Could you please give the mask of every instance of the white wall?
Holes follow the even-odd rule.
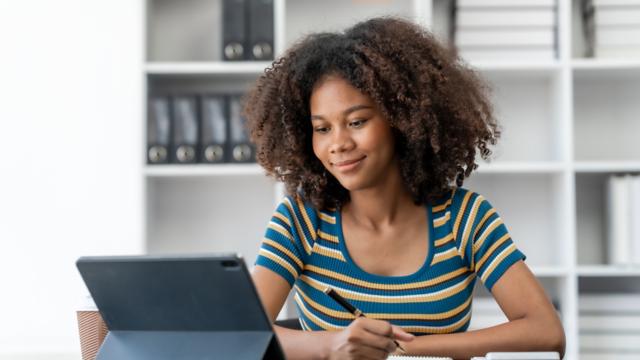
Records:
[[[37,358],[18,354],[40,354],[41,358],[80,358],[74,309],[85,290],[73,264],[79,255],[142,252],[142,167],[143,41],[142,0],[0,0],[0,358]]]

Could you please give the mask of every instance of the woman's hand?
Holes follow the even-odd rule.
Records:
[[[389,355],[395,351],[397,347],[393,340],[410,341],[415,337],[404,330],[385,321],[359,317],[351,323],[348,327],[341,331],[333,333],[329,343],[330,349],[329,359],[386,359]]]

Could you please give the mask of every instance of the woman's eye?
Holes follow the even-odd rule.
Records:
[[[360,119],[358,120],[357,120],[350,122],[350,126],[356,128],[358,128],[364,125],[364,122],[365,124],[367,120],[365,119]]]
[[[324,133],[328,132],[328,128],[326,127],[316,127],[315,126],[314,131],[320,133]]]

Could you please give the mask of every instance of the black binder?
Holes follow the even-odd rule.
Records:
[[[233,61],[245,60],[247,57],[247,34],[247,18],[246,14],[247,10],[247,0],[223,0],[222,7],[223,5],[223,47],[222,51],[224,60]]]
[[[194,96],[175,96],[172,102],[173,137],[172,146],[172,161],[175,163],[195,163],[197,160],[198,130],[197,98]]]
[[[273,0],[249,0],[248,19],[249,28],[248,33],[248,44],[249,58],[252,60],[262,61],[267,60],[273,60],[274,56],[274,4]]]
[[[220,95],[206,95],[201,98],[200,104],[201,110],[200,143],[199,148],[200,160],[204,163],[220,163],[225,162],[227,158],[227,115],[224,96]]]
[[[231,162],[240,163],[255,162],[255,147],[250,142],[246,126],[246,119],[241,115],[242,107],[242,95],[230,95],[228,99],[229,101],[229,137],[230,159]]]
[[[267,315],[261,303],[243,260],[236,255],[215,255],[180,256],[139,256],[83,257],[77,261],[77,267],[109,330],[104,342],[97,355],[96,360],[147,359],[167,360],[172,359],[197,360],[220,359],[285,359]]]
[[[167,163],[169,160],[170,136],[170,128],[171,124],[170,117],[170,103],[167,97],[156,96],[149,99],[147,130],[147,163],[152,164],[158,164]]]

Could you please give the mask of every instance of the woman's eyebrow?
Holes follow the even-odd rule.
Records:
[[[364,109],[371,109],[374,107],[367,105],[362,104],[360,105],[355,105],[348,108],[342,112],[343,116],[346,116],[353,112]],[[311,120],[324,120],[324,116],[320,115],[311,115]]]

